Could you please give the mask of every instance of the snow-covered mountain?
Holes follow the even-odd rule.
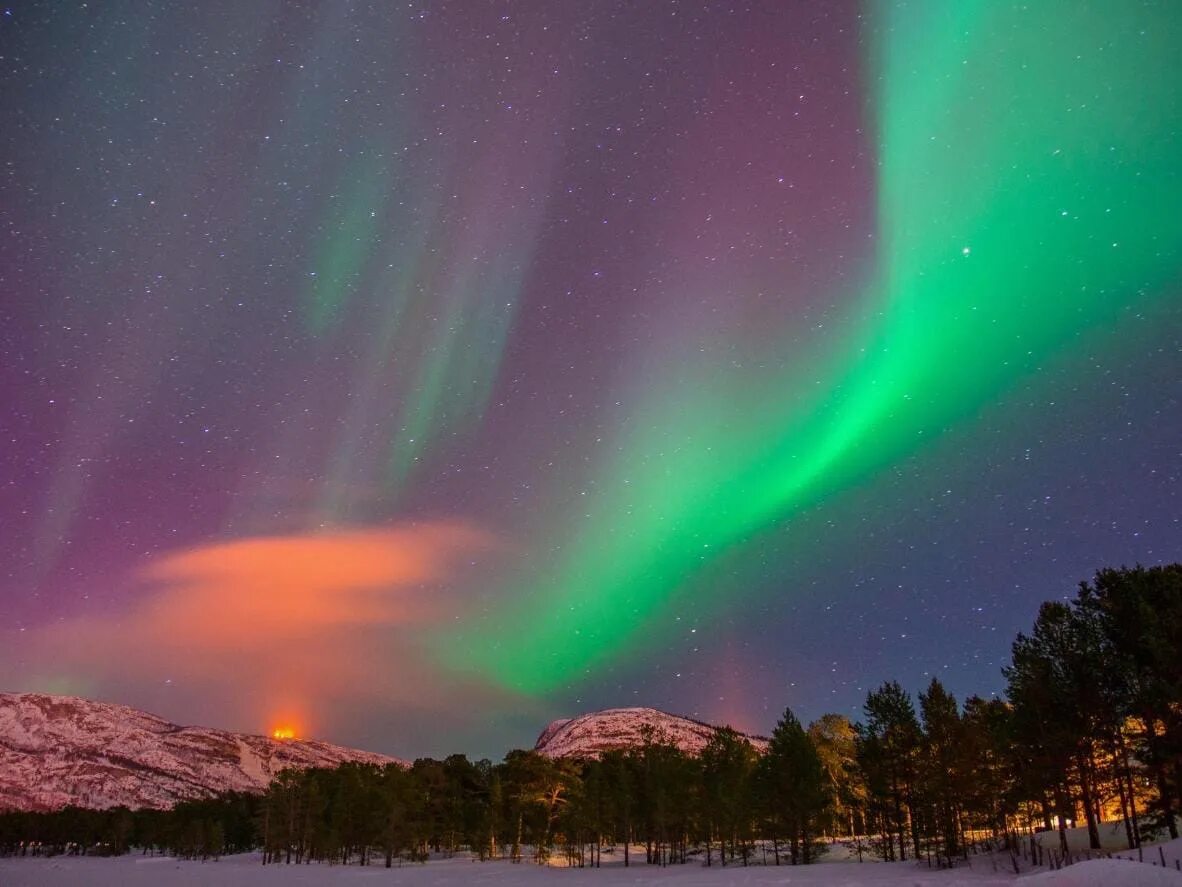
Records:
[[[552,758],[597,758],[605,751],[642,746],[646,729],[652,727],[654,739],[673,743],[688,754],[697,756],[720,728],[712,725],[649,708],[618,708],[589,713],[573,718],[556,720],[545,728],[535,743],[535,750]],[[747,735],[747,739],[760,752],[766,750],[767,738]]]
[[[72,804],[96,809],[116,806],[166,808],[180,800],[210,796],[226,790],[261,791],[278,772],[287,768],[332,767],[347,761],[382,764],[405,763],[393,758],[312,740],[281,740],[202,727],[182,727],[136,709],[72,697],[35,694],[0,694],[0,809],[49,810]]]

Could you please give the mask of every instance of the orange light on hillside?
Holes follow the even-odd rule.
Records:
[[[287,726],[281,726],[275,728],[272,732],[272,738],[279,740],[290,740],[295,739],[296,735],[294,728]]]

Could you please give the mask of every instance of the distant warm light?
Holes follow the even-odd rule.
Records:
[[[296,738],[296,734],[294,728],[287,726],[283,726],[277,727],[272,731],[272,738],[279,740],[291,740]]]

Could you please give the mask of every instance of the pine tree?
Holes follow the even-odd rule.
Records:
[[[717,731],[702,751],[700,760],[702,769],[702,832],[706,845],[708,866],[712,864],[712,849],[715,836],[721,839],[720,855],[723,866],[727,861],[726,847],[729,838],[732,860],[741,841],[745,844],[751,817],[753,778],[758,757],[749,741],[728,726]]]
[[[915,854],[919,855],[919,834],[914,828],[915,772],[920,740],[920,730],[911,698],[897,682],[892,681],[869,693],[864,708],[867,724],[859,726],[859,759],[867,773],[870,790],[878,796],[879,806],[885,821],[884,832],[897,840],[899,860],[906,859],[906,834],[910,824]],[[887,859],[893,858],[888,839]]]
[[[1008,818],[1017,812],[1014,795],[1015,780],[1014,771],[1012,708],[1000,699],[987,700],[972,695],[965,702],[962,722],[963,760],[969,768],[970,777],[965,784],[964,805],[974,818],[975,827],[989,830],[994,838],[1007,833]]]
[[[637,795],[637,776],[634,757],[616,749],[604,753],[599,760],[607,787],[608,808],[614,842],[622,843],[624,851],[624,867],[631,865],[630,849],[633,839],[638,806]]]
[[[772,734],[767,752],[760,763],[760,777],[773,833],[788,837],[792,864],[813,862],[816,854],[816,838],[820,833],[831,803],[827,776],[815,747],[790,709],[786,709]]]
[[[854,725],[844,714],[824,714],[809,726],[807,732],[817,751],[826,774],[830,794],[833,799],[834,819],[837,832],[853,836],[865,833],[864,810],[866,799],[866,789],[857,766],[857,733]]]
[[[941,840],[943,855],[950,862],[961,850],[961,799],[967,794],[971,762],[964,761],[962,756],[965,750],[964,733],[955,699],[934,676],[927,690],[919,696],[923,731],[920,777],[920,790],[927,807],[927,820],[932,830]]]
[[[1114,656],[1108,667],[1122,670],[1128,693],[1125,715],[1135,719],[1139,727],[1135,753],[1145,766],[1156,789],[1152,810],[1157,823],[1166,827],[1171,838],[1179,837],[1177,818],[1182,814],[1182,563],[1165,566],[1098,570],[1092,586],[1083,583],[1080,590],[1081,606],[1093,607],[1101,613],[1103,630]],[[1126,781],[1131,784],[1131,773],[1125,772]]]
[[[1097,746],[1115,727],[1116,721],[1110,696],[1104,691],[1106,681],[1098,626],[1088,610],[1058,602],[1047,602],[1041,607],[1031,636],[1019,635],[1013,646],[1013,663],[1005,672],[1016,711],[1015,720],[1028,747],[1035,751],[1059,782],[1054,788],[1060,820],[1062,851],[1067,852],[1063,820],[1075,814],[1074,791],[1083,810],[1092,849],[1099,849]]]

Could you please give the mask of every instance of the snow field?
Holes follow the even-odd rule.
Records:
[[[768,885],[797,885],[807,887],[1001,887],[1182,887],[1182,873],[1148,864],[1149,853],[1157,857],[1157,846],[1148,848],[1145,863],[1116,858],[1082,862],[1059,870],[1020,877],[981,869],[930,870],[913,862],[864,864],[841,862],[804,866],[704,867],[692,864],[666,867],[612,865],[598,870],[543,867],[528,863],[480,862],[464,857],[434,860],[424,865],[408,864],[390,869],[377,866],[280,865],[261,866],[259,854],[248,854],[204,862],[132,855],[113,858],[0,858],[0,884],[4,887],[272,887],[394,885],[398,887],[450,887],[454,885],[523,885],[535,887],[614,887],[621,885],[669,884],[673,887],[764,887]],[[1182,840],[1163,846],[1168,861],[1182,854]]]

